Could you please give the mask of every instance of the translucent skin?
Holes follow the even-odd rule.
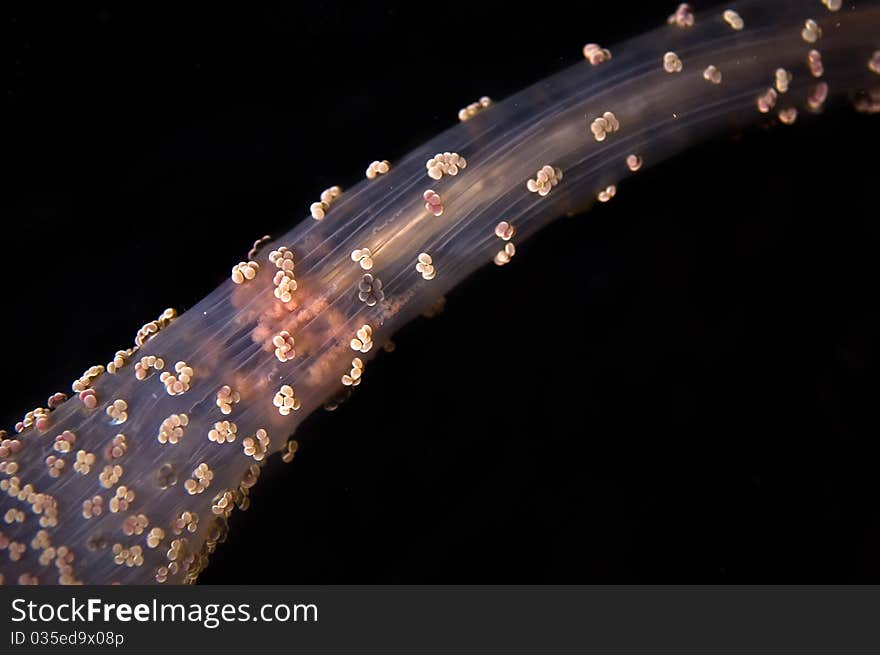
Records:
[[[637,153],[647,167],[706,137],[766,118],[756,107],[756,99],[772,85],[777,67],[794,73],[788,92],[779,95],[778,107],[802,107],[819,80],[807,71],[807,51],[820,49],[831,93],[850,93],[877,78],[865,65],[875,48],[880,20],[876,2],[832,13],[818,3],[754,3],[733,6],[746,22],[743,31],[734,31],[722,18],[720,9],[699,14],[692,28],[666,26],[612,50],[614,59],[595,67],[584,61],[482,112],[414,151],[386,173],[342,193],[319,222],[310,218],[262,248],[252,259],[260,265],[255,278],[238,285],[229,280],[147,342],[114,374],[103,374],[90,383],[98,403],[91,410],[76,396],[53,411],[43,431],[31,426],[20,434],[21,450],[4,457],[16,470],[4,469],[5,487],[0,512],[22,511],[26,518],[3,526],[4,539],[27,547],[16,560],[0,554],[5,581],[15,582],[25,573],[44,583],[56,583],[61,567],[72,567],[68,581],[140,583],[157,581],[157,570],[166,566],[166,582],[193,581],[225,529],[225,516],[233,505],[216,496],[229,490],[231,502],[241,504],[260,464],[242,451],[243,439],[265,429],[273,452],[281,450],[304,417],[341,392],[355,356],[367,362],[401,325],[424,311],[464,277],[491,260],[506,242],[496,237],[495,225],[503,219],[517,228],[513,240],[517,244],[558,216],[586,210],[601,192],[631,173],[626,156]],[[193,368],[191,387],[181,395],[169,395],[155,370],[143,381],[134,376],[135,363],[147,355],[163,358],[168,373],[179,360]],[[276,267],[268,256],[283,245],[293,253],[297,286],[287,304],[274,296]],[[467,168],[436,181],[426,174],[425,161],[446,150],[467,157]],[[562,170],[561,182],[543,197],[528,190],[525,183],[545,164]],[[158,442],[161,421],[173,414],[186,414],[189,421],[178,444]],[[358,297],[358,284],[367,273],[381,280],[384,299],[369,307]],[[612,111],[621,127],[600,143],[589,130],[592,120]],[[214,475],[204,493],[187,494],[183,484],[203,462]],[[296,356],[281,362],[270,341],[284,329],[294,336]],[[283,384],[292,386],[300,407],[285,416],[272,403]],[[232,420],[238,429],[233,443],[216,443],[207,437],[217,421]],[[57,509],[57,525],[33,508],[32,494],[48,493]],[[373,346],[367,353],[353,350],[350,343],[362,325],[371,326]],[[217,405],[217,391],[225,384],[241,396],[226,416]],[[817,44],[805,43],[800,33],[807,18],[815,19],[824,32]],[[110,501],[121,484],[136,495],[124,510],[111,512]],[[428,281],[415,268],[419,253],[430,253],[436,275]],[[67,429],[77,436],[69,454],[52,450],[57,436]],[[424,192],[431,188],[439,194],[444,210],[438,217],[425,208]],[[96,455],[87,475],[73,470],[79,449]],[[98,479],[105,465],[123,467],[120,478],[107,488]],[[684,64],[681,73],[665,72],[662,55],[673,50]],[[140,534],[125,534],[123,521],[142,514],[148,522]],[[369,247],[374,265],[367,271],[350,257],[353,251]],[[103,513],[84,519],[83,502],[101,495]],[[45,460],[50,454],[66,461],[64,473],[50,478]],[[124,423],[107,415],[106,407],[118,398],[126,402]],[[116,435],[126,434],[126,448],[118,458],[106,451]],[[714,86],[702,76],[709,64],[723,72],[723,83]],[[40,528],[45,529],[56,553],[31,543]],[[165,532],[157,547],[149,548],[145,539],[154,526]],[[175,534],[175,521],[186,511],[199,516]],[[129,554],[140,545],[142,564],[134,556],[129,567],[114,543]],[[31,493],[9,492],[33,484]],[[182,541],[169,559],[172,540]],[[58,564],[60,546],[68,549]]]

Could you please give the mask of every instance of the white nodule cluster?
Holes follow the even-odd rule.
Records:
[[[537,171],[536,177],[527,181],[526,186],[529,191],[537,194],[542,197],[547,195],[563,178],[563,173],[560,168],[549,165],[546,165]]]
[[[231,278],[233,282],[238,285],[255,278],[259,269],[259,264],[254,261],[249,261],[245,262],[240,262],[232,267]]]
[[[436,273],[432,258],[429,254],[423,252],[418,255],[417,262],[415,266],[415,270],[420,273],[425,280],[430,280],[434,279]]]
[[[681,73],[683,66],[681,59],[675,52],[669,51],[664,54],[663,59],[663,68],[668,73]]]
[[[63,472],[66,465],[65,460],[54,455],[49,455],[45,460],[48,475],[52,478],[58,478]]]
[[[372,257],[372,251],[368,248],[359,248],[353,250],[351,254],[351,260],[359,264],[363,270],[368,270],[372,269],[374,263]]]
[[[695,22],[694,14],[690,5],[686,3],[682,3],[678,7],[675,12],[668,17],[667,23],[681,28],[689,28],[693,26]]]
[[[164,444],[168,443],[173,445],[178,443],[184,434],[184,428],[188,425],[189,421],[187,414],[183,413],[179,414],[172,414],[162,421],[157,438],[160,444]]]
[[[282,246],[277,249],[270,252],[269,258],[270,262],[274,264],[278,270],[273,279],[275,298],[285,303],[290,302],[292,298],[292,292],[296,290],[298,285],[294,277],[294,270],[295,266],[294,262],[293,253],[286,247]]]
[[[266,429],[259,428],[253,437],[248,436],[244,438],[242,443],[245,456],[251,457],[258,462],[263,460],[268,452],[270,447],[270,441]]]
[[[282,416],[286,416],[292,412],[300,409],[301,405],[300,401],[296,398],[294,388],[289,385],[282,385],[279,390],[275,395],[273,399],[273,404]]]
[[[489,107],[492,103],[491,99],[487,96],[483,96],[478,101],[471,103],[466,107],[460,110],[458,114],[458,117],[461,122],[466,122],[472,118],[485,108]]]
[[[202,462],[193,471],[193,477],[186,480],[184,484],[184,488],[189,495],[194,495],[203,493],[209,487],[214,475],[206,463]]]
[[[198,513],[189,511],[183,511],[176,520],[172,523],[171,528],[172,532],[176,535],[181,535],[184,531],[194,533],[198,530],[199,517]]]
[[[769,113],[775,106],[777,101],[778,95],[775,89],[769,87],[764,93],[757,98],[756,103],[758,110],[762,113]]]
[[[379,175],[383,175],[389,172],[391,166],[388,160],[377,161],[377,160],[370,163],[366,170],[365,174],[366,178],[371,180],[376,178]]]
[[[178,315],[174,308],[166,308],[158,318],[143,325],[138,331],[135,338],[135,342],[136,346],[141,347],[151,338],[160,331],[169,325],[173,319]]]
[[[83,375],[72,383],[72,390],[76,393],[82,393],[90,388],[93,380],[99,376],[105,371],[105,367],[101,365],[95,365],[88,368],[83,374]]]
[[[496,226],[494,232],[495,236],[505,241],[509,241],[515,234],[515,227],[507,221],[500,221]]]
[[[605,203],[611,200],[616,194],[616,186],[612,184],[603,189],[598,193],[597,198],[599,202]]]
[[[508,263],[515,254],[516,250],[512,241],[505,244],[503,249],[498,251],[493,259],[494,263],[499,266],[502,266]]]
[[[129,349],[116,351],[113,360],[107,363],[106,371],[111,374],[116,374],[118,370],[125,366],[130,358],[134,353],[134,349],[128,348]],[[50,408],[54,408],[50,401],[49,406]]]
[[[354,387],[359,385],[361,381],[364,367],[363,361],[356,356],[352,361],[349,374],[343,375],[341,378],[342,385]]]
[[[598,44],[594,43],[589,43],[584,46],[582,51],[585,59],[593,66],[597,66],[610,60],[612,57],[610,50],[603,48]]]
[[[126,422],[128,417],[127,410],[128,406],[126,401],[122,399],[116,399],[109,405],[107,407],[105,411],[107,416],[111,417],[111,424],[117,425]]]
[[[807,65],[813,77],[820,78],[824,73],[824,67],[821,53],[814,49],[809,51],[807,59]]]
[[[228,385],[223,385],[218,391],[216,395],[216,404],[223,415],[229,415],[232,411],[232,406],[241,400],[239,392],[235,391]]]
[[[785,125],[792,125],[796,121],[798,114],[797,109],[793,107],[786,107],[788,108],[783,108],[778,111],[778,116],[781,123]]]
[[[153,527],[147,535],[146,542],[148,548],[154,548],[158,547],[161,542],[165,537],[165,532],[162,528],[158,527]]]
[[[135,378],[142,381],[147,378],[152,370],[161,371],[165,365],[164,359],[152,355],[143,357],[137,362],[135,364]]]
[[[807,19],[804,24],[804,26],[801,31],[801,38],[807,43],[812,44],[817,42],[822,37],[822,29],[814,19]]]
[[[76,434],[69,430],[64,430],[62,433],[55,437],[53,448],[57,453],[69,453],[76,441]]]
[[[237,434],[237,425],[233,422],[225,420],[216,422],[215,421],[214,428],[209,431],[208,436],[209,441],[220,444],[231,443],[235,441]]]
[[[102,487],[106,489],[109,489],[116,485],[123,474],[124,471],[121,465],[106,465],[99,475],[99,481]]]
[[[427,173],[430,178],[435,180],[439,180],[445,175],[453,176],[457,175],[459,171],[464,169],[467,165],[465,158],[454,152],[445,152],[443,153],[438,153],[426,162]]]
[[[366,353],[370,351],[373,345],[372,334],[372,329],[370,325],[364,324],[357,330],[356,335],[350,342],[351,349],[357,352]]]
[[[112,460],[121,458],[127,452],[128,446],[127,437],[123,433],[118,433],[104,449],[104,460]]]
[[[160,380],[165,386],[166,392],[170,395],[180,395],[188,391],[190,387],[194,373],[192,368],[184,361],[179,361],[175,364],[174,369],[177,375],[172,374],[166,371],[160,375]]]
[[[703,78],[713,84],[720,84],[722,81],[722,74],[718,68],[714,65],[710,65],[706,67],[703,73]]]
[[[810,92],[807,99],[807,104],[810,110],[814,112],[818,112],[821,111],[828,96],[829,88],[826,82],[822,81],[815,85],[815,86]]]
[[[601,142],[605,140],[607,136],[619,130],[620,126],[619,122],[613,112],[607,111],[591,122],[590,129],[596,141]]]
[[[793,77],[792,73],[783,68],[778,68],[775,72],[774,83],[776,90],[780,93],[787,93]]]
[[[88,519],[101,515],[103,511],[103,499],[100,495],[96,495],[91,498],[84,500],[82,504],[82,514],[83,518]]]
[[[94,453],[90,453],[84,450],[79,450],[76,454],[76,460],[73,467],[74,471],[82,475],[88,475],[90,472],[92,467],[95,463],[96,457]]]
[[[358,297],[360,301],[371,307],[383,301],[385,296],[382,286],[381,280],[368,273],[364,275],[358,285]]]
[[[424,205],[426,210],[433,215],[438,217],[443,214],[444,208],[440,195],[431,189],[427,189],[423,194]]]
[[[880,50],[875,50],[872,55],[868,62],[868,69],[872,72],[876,74],[880,75]]]
[[[321,193],[319,201],[312,203],[310,207],[310,215],[316,220],[322,220],[325,216],[333,202],[338,198],[342,191],[341,187],[337,186],[332,186]]]
[[[284,330],[275,335],[272,340],[272,344],[274,347],[274,353],[277,359],[283,363],[291,360],[296,356],[295,347],[295,339],[288,331]]]
[[[148,519],[146,514],[131,514],[125,517],[125,519],[122,523],[122,532],[127,538],[135,535],[142,535],[150,523],[150,519]]]
[[[724,20],[730,27],[736,31],[741,31],[744,27],[744,21],[736,11],[728,9],[723,12],[722,16]]]

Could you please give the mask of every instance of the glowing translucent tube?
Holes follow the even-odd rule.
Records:
[[[424,311],[471,272],[490,261],[502,265],[515,256],[515,246],[559,215],[581,212],[597,201],[612,201],[621,180],[705,138],[760,120],[789,124],[805,113],[818,113],[829,94],[850,94],[878,81],[880,9],[877,2],[839,9],[833,0],[809,2],[753,2],[695,15],[681,7],[663,27],[611,50],[585,47],[586,60],[500,103],[479,102],[463,110],[460,123],[394,164],[373,162],[363,182],[349,190],[328,189],[311,208],[312,216],[283,236],[258,244],[227,281],[181,317],[169,312],[139,331],[136,347],[119,352],[110,365],[88,370],[65,403],[60,396],[24,417],[17,436],[4,436],[0,451],[0,513],[5,518],[0,537],[0,570],[6,582],[181,582],[194,580],[226,528],[226,519],[234,507],[244,507],[266,456],[279,450],[292,457],[290,437],[305,416],[370,377],[365,365],[400,326]],[[880,110],[880,95],[860,95],[857,106],[864,111]]]

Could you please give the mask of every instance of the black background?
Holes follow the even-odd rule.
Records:
[[[869,582],[880,580],[880,507],[877,436],[877,255],[880,244],[875,163],[879,121],[836,106],[826,116],[772,131],[758,128],[704,145],[622,184],[616,200],[583,216],[564,219],[521,248],[511,266],[483,270],[449,296],[445,314],[409,325],[396,339],[397,352],[378,357],[352,400],[335,413],[310,418],[298,434],[302,449],[290,467],[274,461],[201,580],[214,583]],[[499,99],[577,60],[586,40],[611,45],[663,22],[675,4],[606,2],[518,6],[508,3],[366,3],[356,8],[332,3],[144,4],[34,3],[7,11],[3,200],[0,353],[4,424],[130,342],[137,328],[169,305],[185,310],[224,278],[257,236],[279,233],[301,217],[322,188],[352,185],[372,159],[394,159],[454,122],[458,109],[485,93]],[[413,383],[430,368],[431,386]]]

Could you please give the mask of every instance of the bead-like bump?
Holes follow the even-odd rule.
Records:
[[[880,50],[875,50],[872,55],[868,62],[868,69],[872,72],[876,74],[880,75]]]
[[[275,395],[273,399],[273,404],[278,410],[279,414],[286,416],[292,412],[300,409],[301,405],[300,401],[296,397],[294,388],[290,385],[281,385],[279,390]]]
[[[203,493],[209,487],[214,475],[206,463],[202,462],[193,470],[192,477],[187,479],[184,484],[184,488],[189,495],[194,495]]]
[[[686,3],[682,3],[678,7],[675,12],[668,17],[667,23],[681,28],[689,28],[693,26],[695,22],[694,14],[690,5]]]
[[[162,444],[178,444],[184,433],[184,428],[188,425],[189,421],[187,414],[182,413],[180,414],[170,414],[161,424],[157,439]]]
[[[529,191],[537,194],[542,197],[547,195],[563,178],[563,173],[560,168],[549,165],[546,165],[537,171],[536,177],[527,181],[526,186]]]
[[[458,117],[461,122],[466,122],[483,110],[491,106],[492,102],[488,96],[483,96],[477,101],[460,110],[458,114]]]
[[[807,43],[812,44],[817,42],[822,37],[822,29],[814,19],[807,19],[804,24],[804,26],[801,31],[801,38]]]
[[[285,451],[282,456],[282,461],[285,463],[290,463],[294,458],[297,451],[298,451],[299,445],[297,441],[292,439],[287,442]]]
[[[117,513],[127,511],[130,505],[134,500],[136,496],[135,492],[124,485],[120,485],[116,490],[109,502],[109,506],[111,513]]]
[[[778,115],[780,122],[785,125],[792,125],[796,121],[798,113],[796,108],[792,107],[784,108],[779,110]]]
[[[366,178],[371,180],[380,175],[387,174],[390,169],[390,164],[387,160],[377,161],[372,162],[367,168],[365,174]]]
[[[232,405],[239,403],[241,398],[239,392],[235,391],[228,385],[224,385],[217,391],[216,398],[216,405],[224,415],[229,415],[232,411]]]
[[[118,483],[123,473],[123,467],[119,465],[106,465],[99,475],[99,481],[102,487],[106,489],[111,488]]]
[[[713,84],[721,84],[722,80],[722,73],[717,67],[713,65],[709,65],[703,72],[703,78]]]
[[[824,73],[824,67],[821,53],[817,50],[814,49],[809,51],[807,59],[807,64],[811,74],[813,77],[820,78]]]
[[[768,113],[775,107],[778,95],[775,89],[769,87],[762,95],[757,98],[756,103],[758,110],[762,113]]]
[[[680,73],[683,68],[683,64],[679,56],[674,52],[665,52],[663,59],[663,69],[668,73]]]
[[[146,540],[147,547],[152,549],[157,548],[165,537],[165,532],[162,528],[158,527],[153,527],[148,534]]]
[[[585,59],[593,66],[597,66],[612,59],[611,51],[595,43],[589,43],[584,46],[582,51]]]
[[[783,68],[778,68],[775,72],[774,83],[776,90],[781,94],[787,93],[793,78],[792,73]]]
[[[828,84],[823,81],[815,85],[808,95],[807,102],[808,108],[815,113],[821,111],[828,96],[829,90]]]
[[[295,339],[288,331],[284,330],[274,336],[272,340],[272,344],[274,348],[274,353],[277,359],[281,362],[286,362],[291,360],[296,356],[295,345]]]
[[[341,379],[343,385],[352,387],[360,385],[364,368],[364,363],[360,358],[356,357],[351,361],[351,368],[348,374],[342,376]]]
[[[599,117],[593,120],[590,125],[591,132],[597,142],[601,142],[605,140],[607,136],[619,130],[620,124],[613,112],[607,111]]]
[[[435,276],[435,269],[432,258],[429,254],[423,252],[418,255],[415,267],[416,271],[420,273],[425,280],[432,280]]]
[[[273,279],[273,283],[275,286],[273,293],[275,298],[284,303],[292,301],[292,293],[299,287],[294,277],[294,272],[295,266],[293,254],[288,248],[282,246],[270,253],[269,259],[278,269]]]
[[[372,251],[368,248],[358,248],[353,250],[350,256],[352,261],[357,262],[363,270],[370,270],[373,268],[374,262],[372,258]]]
[[[424,205],[426,210],[435,216],[439,216],[443,214],[444,208],[440,195],[428,188],[423,194]]]
[[[369,307],[371,307],[382,302],[385,296],[382,287],[382,281],[369,273],[364,275],[358,285],[358,299]]]
[[[372,335],[372,329],[370,325],[364,324],[357,330],[356,335],[350,342],[350,346],[352,350],[363,353],[368,353],[371,349],[373,344]]]
[[[116,399],[105,409],[106,413],[111,419],[111,424],[115,425],[125,423],[128,417],[127,410],[128,406],[126,401],[121,399]]]
[[[728,9],[723,12],[722,16],[724,20],[730,27],[736,31],[741,31],[744,27],[744,21],[736,11]]]
[[[237,425],[233,422],[226,420],[216,422],[208,434],[208,440],[218,444],[231,443],[235,441],[237,434]]]
[[[516,250],[515,246],[513,242],[508,242],[503,249],[498,251],[492,261],[498,266],[502,266],[507,264],[515,254]]]
[[[249,436],[244,438],[242,443],[244,455],[248,457],[252,457],[255,461],[259,462],[264,459],[270,448],[270,440],[267,431],[262,428],[258,429],[253,437]]]
[[[93,465],[95,464],[96,458],[95,454],[80,449],[76,454],[76,460],[73,465],[74,471],[82,475],[88,475],[90,472]]]
[[[444,175],[453,176],[457,175],[459,171],[465,169],[467,165],[465,158],[454,152],[446,152],[442,153],[438,153],[426,162],[427,175],[434,180],[440,180]]]
[[[505,241],[509,241],[515,234],[515,227],[506,221],[500,221],[496,226],[494,232],[495,236]]]
[[[232,268],[231,278],[233,282],[238,285],[255,278],[259,269],[259,264],[254,261],[249,261],[245,262],[240,262]]]
[[[597,196],[598,201],[604,203],[610,201],[616,194],[616,185],[609,185],[604,189],[599,192]]]
[[[310,207],[310,215],[316,220],[323,220],[329,210],[332,203],[341,195],[342,189],[338,186],[332,186],[322,192],[319,201],[313,203]]]

